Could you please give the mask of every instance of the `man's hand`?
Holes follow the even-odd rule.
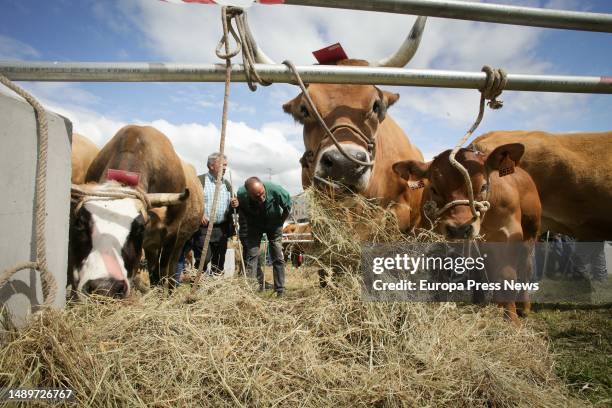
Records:
[[[203,226],[207,226],[209,222],[208,218],[205,216],[204,215],[201,221],[201,225]]]
[[[289,217],[290,213],[288,210],[284,209],[284,211],[281,217],[283,223],[285,222],[288,217]]]
[[[239,202],[237,198],[235,197],[233,197],[230,202],[231,207],[233,208],[237,208],[239,206]]]

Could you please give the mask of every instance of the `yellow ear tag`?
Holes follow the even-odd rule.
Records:
[[[505,155],[500,164],[499,169],[499,176],[502,177],[512,174],[515,172],[515,165],[514,161],[510,158],[509,154],[505,154]]]

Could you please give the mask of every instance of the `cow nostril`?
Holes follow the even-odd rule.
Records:
[[[117,298],[123,298],[127,296],[128,287],[127,283],[123,280],[119,281],[117,281],[113,284],[112,293],[113,291],[113,296]]]
[[[357,152],[352,155],[356,158],[356,159],[360,161],[365,162],[367,157],[365,152]]]
[[[321,161],[322,165],[329,168],[333,167],[334,162],[330,156],[330,155],[326,153],[321,159]]]
[[[455,226],[451,225],[447,225],[446,230],[447,228],[447,233],[449,237],[454,238],[463,239],[470,238],[472,234],[474,229],[472,224],[464,224],[466,225]]]
[[[82,290],[82,292],[85,294],[91,294],[92,287],[89,281],[88,281],[83,285]]]

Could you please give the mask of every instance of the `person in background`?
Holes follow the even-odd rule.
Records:
[[[186,244],[178,265],[175,279],[178,281],[184,268],[185,256],[192,249],[194,253],[194,266],[198,269],[203,249],[204,243],[209,222],[214,223],[203,269],[206,270],[208,263],[211,262],[211,274],[220,276],[223,272],[228,239],[232,236],[234,231],[231,216],[231,208],[238,207],[238,200],[232,197],[232,189],[230,183],[223,177],[227,168],[227,157],[216,152],[208,156],[207,162],[208,172],[198,176],[202,184],[204,192],[204,214],[200,227]],[[210,219],[214,196],[216,177],[220,172],[222,177],[216,211],[214,219]]]
[[[247,248],[248,227],[246,219],[246,216],[240,216],[240,213],[238,218],[239,222],[239,237],[242,248],[242,260],[244,267],[245,272],[248,273],[248,266],[247,261],[248,257]],[[258,256],[257,260],[256,269],[256,276],[263,276],[263,273],[261,263]],[[270,289],[271,285],[267,281],[264,285],[264,289]]]
[[[272,182],[262,182],[258,177],[249,177],[238,191],[237,196],[239,203],[240,217],[246,221],[247,229],[246,245],[247,261],[247,277],[256,278],[260,286],[260,290],[265,289],[265,285],[263,271],[258,266],[258,260],[262,235],[266,233],[271,249],[271,254],[273,269],[274,289],[278,297],[284,294],[284,256],[282,248],[282,227],[291,210],[291,201],[289,193],[282,187]]]

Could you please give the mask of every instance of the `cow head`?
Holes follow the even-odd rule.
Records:
[[[411,160],[398,162],[393,165],[393,171],[413,185],[426,180],[422,203],[425,215],[431,219],[432,215],[427,213],[428,207],[440,210],[448,204],[461,200],[468,200],[467,186],[463,176],[451,163],[449,159],[451,150],[447,150],[434,158],[433,161],[425,163]],[[468,171],[472,185],[474,201],[483,201],[488,200],[491,194],[491,173],[495,171],[501,176],[506,175],[518,163],[524,152],[524,146],[520,144],[507,144],[497,148],[488,155],[469,149],[460,149],[455,158]],[[474,217],[469,204],[457,204],[451,206],[433,219],[436,231],[444,235],[449,239],[470,239],[479,235],[483,217]]]
[[[305,152],[300,161],[302,168],[302,182],[304,189],[313,183],[320,186],[330,186],[335,189],[347,189],[353,192],[362,192],[367,188],[372,172],[372,164],[375,160],[376,148],[376,136],[381,123],[385,120],[387,109],[399,99],[399,94],[384,91],[372,85],[328,84],[312,83],[306,89],[312,101],[313,106],[308,103],[306,96],[302,93],[283,105],[283,110],[303,126],[303,133]],[[426,17],[419,17],[400,49],[392,56],[377,62],[371,62],[360,60],[340,60],[337,65],[392,67],[401,67],[408,63],[416,51],[424,29]],[[337,145],[321,125],[313,111],[313,107],[318,112],[337,141]]]
[[[301,162],[305,175],[305,182],[327,180],[338,185],[346,187],[355,192],[361,192],[367,187],[371,173],[371,167],[352,161],[350,157],[362,162],[371,162],[375,160],[376,133],[380,124],[385,118],[387,108],[399,100],[399,95],[381,90],[372,85],[347,85],[311,84],[308,88],[308,92],[318,111],[337,140],[345,154],[341,152],[316,119],[302,93],[283,106],[284,111],[292,115],[294,119],[304,126],[303,136],[306,153]],[[367,63],[353,60],[342,61],[341,65]]]
[[[108,199],[92,195],[120,189],[128,193],[135,191],[127,187],[121,187],[115,182],[108,182],[100,185],[86,185],[81,189],[91,194],[85,201],[73,200],[71,208],[69,255],[69,274],[68,278],[77,294],[81,295],[94,294],[123,298],[128,296],[130,289],[130,280],[140,260],[145,232],[151,222],[151,215],[156,207],[179,204],[188,197],[189,191],[173,194],[146,194],[151,208],[147,208],[143,200],[135,198]]]

